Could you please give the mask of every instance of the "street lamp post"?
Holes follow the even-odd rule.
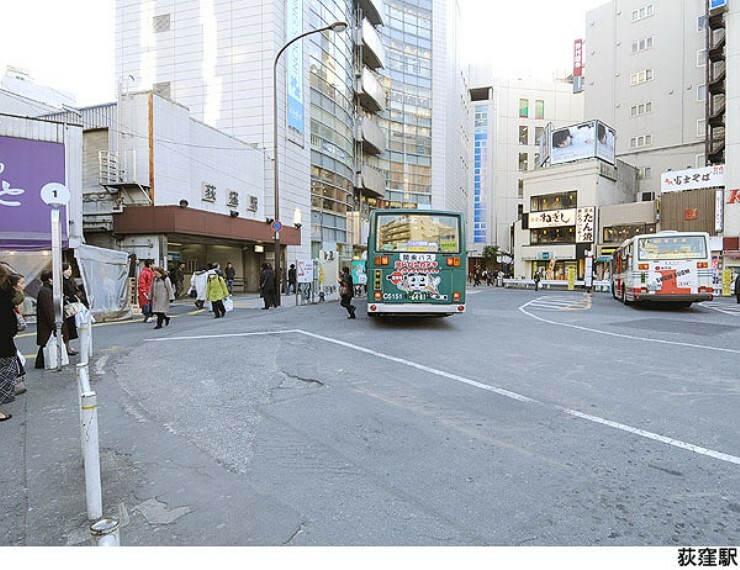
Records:
[[[309,35],[326,31],[342,32],[346,30],[348,26],[347,22],[337,21],[327,26],[300,34],[289,41],[278,51],[274,59],[273,72],[273,95],[274,153],[274,220],[273,224],[279,224],[273,227],[278,228],[274,232],[275,262],[275,281],[277,305],[281,306],[281,293],[280,266],[281,262],[279,226],[280,221],[279,202],[279,156],[278,133],[278,94],[277,71],[279,59],[286,49],[295,42]]]

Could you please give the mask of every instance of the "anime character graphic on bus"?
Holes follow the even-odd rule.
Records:
[[[404,274],[400,272],[395,272],[386,278],[394,283],[398,289],[408,294],[421,293],[432,299],[439,300],[447,300],[447,295],[440,294],[438,287],[441,282],[441,277],[434,275],[422,273],[414,273]]]

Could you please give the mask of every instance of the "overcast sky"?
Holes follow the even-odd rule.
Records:
[[[112,101],[115,91],[114,62],[114,0],[1,0],[3,5],[0,20],[0,72],[3,76],[8,63],[28,69],[36,82],[73,93],[81,106]],[[497,74],[518,77],[529,75],[548,78],[555,70],[572,68],[572,41],[583,35],[586,10],[604,4],[607,0],[527,0],[515,2],[496,0],[459,0],[463,16],[463,49],[474,61],[490,61]]]

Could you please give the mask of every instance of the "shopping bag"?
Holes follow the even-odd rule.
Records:
[[[212,306],[212,302],[209,300],[205,303],[207,311],[211,312],[213,311]]]
[[[233,310],[234,306],[233,301],[231,297],[227,297],[223,302],[224,306],[226,312],[230,312]]]
[[[45,369],[56,369],[57,365],[58,346],[55,335],[52,334],[49,339],[43,350],[44,364]],[[62,365],[69,365],[69,360],[66,350],[62,350]]]

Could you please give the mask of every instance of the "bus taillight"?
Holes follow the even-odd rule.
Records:
[[[375,264],[378,265],[388,265],[389,263],[389,257],[387,256],[376,256],[375,259]]]
[[[708,262],[697,262],[697,268],[701,269],[705,269],[708,268]]]
[[[459,301],[461,297],[461,294],[458,292],[454,292],[453,295],[453,300],[455,301]]]
[[[458,306],[458,312],[463,312],[465,309],[466,308],[462,305]]]
[[[448,257],[446,260],[446,265],[452,267],[460,267],[460,262],[461,264],[460,258],[454,257]]]
[[[377,307],[376,305],[371,305],[370,308],[371,311],[376,311]]]
[[[374,298],[377,300],[381,300],[382,298],[382,293],[378,291],[377,290],[374,294]]]
[[[649,264],[638,264],[638,270],[649,270]]]

